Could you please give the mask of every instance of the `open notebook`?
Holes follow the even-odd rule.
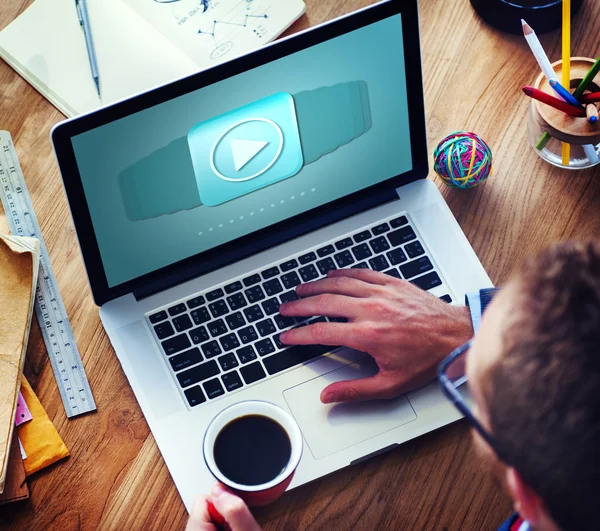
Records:
[[[277,37],[305,12],[305,3],[300,0],[87,0],[100,77],[102,100],[98,96],[90,71],[83,32],[80,26],[74,0],[35,0],[27,10],[0,32],[0,56],[62,112],[69,117],[86,112],[206,68],[248,52]]]

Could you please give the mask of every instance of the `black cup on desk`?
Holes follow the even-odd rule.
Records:
[[[526,20],[538,34],[560,28],[562,21],[562,0],[471,0],[472,5],[481,18],[491,25],[503,31],[522,35],[522,28],[521,19]],[[572,0],[572,14],[576,13],[581,7],[583,0]]]

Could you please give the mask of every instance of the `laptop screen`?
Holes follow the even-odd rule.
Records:
[[[411,170],[412,166],[401,15],[396,14],[382,20],[77,135],[72,137],[72,144],[109,288],[237,239]]]

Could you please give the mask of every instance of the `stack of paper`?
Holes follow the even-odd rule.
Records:
[[[20,237],[0,236],[0,307],[2,311],[0,318],[0,494],[4,489],[10,449],[15,423],[15,416],[23,366],[30,328],[39,265],[40,245],[37,239]]]

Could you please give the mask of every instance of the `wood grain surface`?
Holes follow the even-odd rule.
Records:
[[[0,61],[0,128],[11,131],[97,404],[97,413],[72,420],[66,418],[37,324],[32,329],[25,372],[71,452],[71,457],[30,478],[31,500],[0,509],[0,528],[33,530],[158,529],[183,529],[188,516],[100,322],[98,309],[92,301],[70,214],[49,139],[50,128],[64,117],[11,69]],[[503,283],[523,257],[556,240],[600,235],[600,176],[598,171],[566,172],[550,166],[536,156],[526,140],[527,101],[519,88],[534,81],[539,71],[523,38],[500,33],[479,21],[467,0],[421,0],[420,10],[428,135],[430,152],[443,136],[456,130],[473,130],[487,140],[494,152],[495,173],[487,183],[470,191],[450,190],[434,178],[494,283]],[[266,530],[311,529],[494,530],[511,511],[511,504],[475,459],[467,426],[461,421],[355,467],[348,468],[290,492],[273,505],[254,512]],[[574,21],[572,49],[575,56],[599,56],[600,4],[588,0]],[[290,29],[292,33],[369,4],[368,0],[307,0],[307,14]],[[1,0],[0,5],[0,29],[28,6],[31,0]],[[556,32],[541,37],[551,60],[560,58],[560,35]],[[0,213],[0,232],[8,231],[5,218]]]

